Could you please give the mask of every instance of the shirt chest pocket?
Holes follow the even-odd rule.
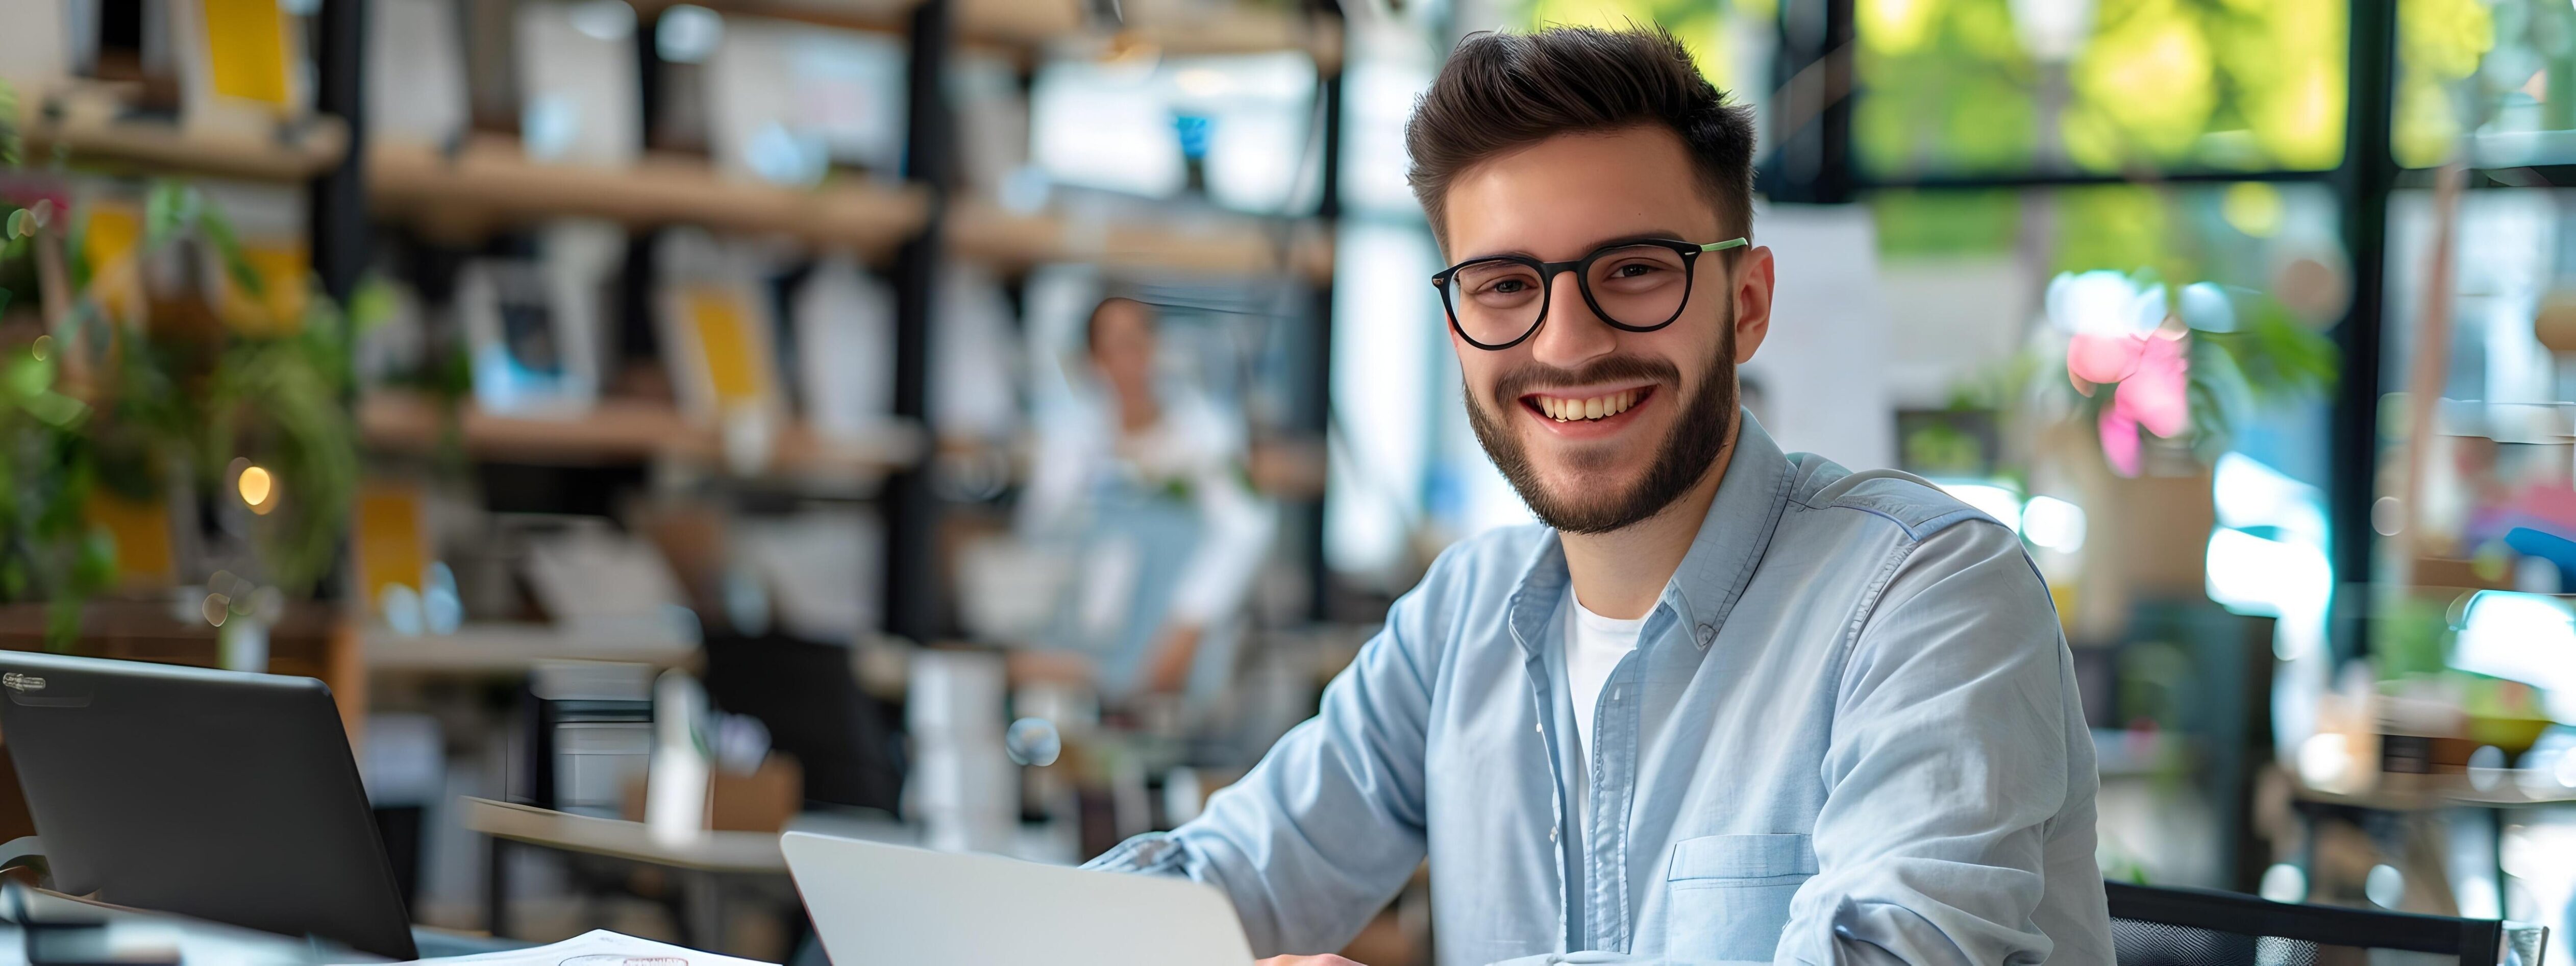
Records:
[[[1666,954],[1675,958],[1768,961],[1773,957],[1797,889],[1819,869],[1809,834],[1756,834],[1709,836],[1683,840],[1674,846],[1667,879]]]

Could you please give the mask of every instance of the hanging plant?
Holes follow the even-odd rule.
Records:
[[[48,309],[32,337],[22,328],[0,345],[0,602],[44,602],[47,646],[66,651],[78,641],[83,604],[116,584],[115,540],[93,518],[95,499],[111,496],[138,505],[168,505],[172,485],[210,499],[199,503],[241,517],[238,533],[263,582],[289,595],[306,596],[333,569],[358,473],[354,427],[346,406],[352,378],[346,323],[332,301],[317,291],[301,301],[300,317],[237,326],[215,319],[204,288],[170,303],[179,324],[140,326],[109,318],[92,288],[94,269],[85,259],[56,156],[42,172],[22,170],[9,90],[0,84],[0,177],[0,266],[0,318],[26,318],[40,301]],[[147,188],[137,262],[162,257],[193,269],[199,256],[256,311],[275,313],[266,279],[250,264],[228,220],[202,193],[182,181],[156,181]]]

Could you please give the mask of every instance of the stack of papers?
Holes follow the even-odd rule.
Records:
[[[480,966],[773,966],[756,961],[713,954],[629,936],[606,930],[597,930],[543,947],[465,956],[418,960],[416,964],[476,964]]]

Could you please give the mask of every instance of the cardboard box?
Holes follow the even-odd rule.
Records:
[[[787,822],[802,810],[802,768],[792,756],[772,752],[756,771],[745,775],[717,769],[710,780],[707,828],[712,831],[743,831],[773,833],[782,832]],[[622,816],[631,821],[643,821],[649,776],[628,783],[623,798]]]

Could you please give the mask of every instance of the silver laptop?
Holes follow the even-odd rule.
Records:
[[[1184,879],[1087,871],[984,855],[954,854],[790,831],[781,837],[782,851],[827,955],[833,963],[1054,964],[1061,966],[1248,966],[1253,956],[1229,901],[1215,888]]]

